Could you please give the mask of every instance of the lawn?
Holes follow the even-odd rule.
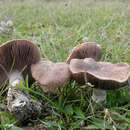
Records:
[[[102,46],[103,50],[102,61],[109,61],[113,63],[121,62],[125,62],[130,64],[130,2],[126,0],[66,0],[4,0],[0,2],[0,21],[5,21],[8,19],[12,21],[10,29],[5,32],[0,32],[0,42],[1,44],[9,40],[14,39],[26,39],[30,40],[36,44],[40,49],[42,57],[45,57],[55,62],[60,62],[66,60],[69,53],[75,45],[82,43],[84,38],[88,38],[88,41],[93,41],[98,43]],[[92,101],[91,96],[92,89],[84,86],[80,86],[72,81],[67,85],[59,90],[57,94],[45,94],[40,90],[38,86],[34,85],[29,87],[23,86],[24,90],[32,95],[33,98],[41,101],[44,105],[43,112],[41,116],[35,121],[30,121],[27,125],[32,125],[36,123],[42,124],[50,130],[75,130],[79,129],[86,130],[90,129],[93,130],[97,129],[120,130],[130,130],[130,91],[127,86],[119,90],[113,91],[108,91],[107,96],[106,102],[101,104],[97,104]],[[13,125],[21,127],[21,124],[10,114],[6,111],[4,111],[6,104],[6,90],[2,89],[0,92],[0,128],[3,130],[14,130]]]

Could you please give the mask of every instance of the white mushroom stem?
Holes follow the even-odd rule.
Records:
[[[23,76],[21,74],[21,72],[20,72],[16,70],[17,71],[10,72],[9,77],[9,82],[10,86],[14,87],[19,84],[20,84],[20,81],[23,80]]]
[[[15,100],[15,102],[10,109],[10,105],[11,107],[10,103],[13,99],[12,100],[12,95],[14,92],[17,85],[19,85],[21,80],[23,80],[23,78],[20,72],[16,70],[16,71],[11,72],[8,74],[9,82],[9,89],[7,95],[7,105],[10,112],[11,112],[11,111],[13,107],[14,104],[15,108],[17,106],[23,105],[19,103],[22,101],[20,100],[19,99],[19,98]],[[22,103],[24,103],[23,101]]]
[[[97,103],[100,103],[106,100],[106,90],[97,89],[93,89],[92,100]]]

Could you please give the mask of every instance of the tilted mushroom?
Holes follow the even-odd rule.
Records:
[[[21,80],[23,80],[28,74],[29,80],[32,79],[31,72],[31,64],[34,64],[40,60],[40,54],[38,49],[32,42],[25,40],[13,40],[11,41],[10,41],[1,46],[0,47],[0,84],[1,82],[0,86],[1,88],[2,82],[6,82],[4,81],[9,80],[9,89],[7,95],[7,107],[9,111],[15,115],[18,119],[24,121],[22,120],[27,119],[32,116],[33,112],[34,109],[34,111],[36,110],[39,112],[35,106],[37,104],[31,101],[33,100],[28,96],[28,94],[23,93],[20,89],[16,89],[16,86],[19,86]],[[38,108],[39,109],[40,105]],[[3,74],[2,72],[3,70]]]
[[[101,58],[101,54],[102,54],[101,50],[101,46],[98,44],[94,42],[87,42],[83,43],[79,45],[78,45],[75,47],[74,48],[71,53],[67,59],[67,61],[65,62],[70,63],[71,60],[74,59],[78,59],[91,58],[96,59],[94,60],[99,61]]]
[[[69,82],[71,74],[69,70],[69,68],[68,64],[64,63],[54,63],[50,61],[46,60],[43,60],[37,63],[32,65],[31,68],[32,75],[33,77],[37,82],[43,90],[45,92],[55,92],[58,87],[63,86]]]
[[[117,89],[124,86],[128,84],[128,79],[130,75],[130,67],[125,63],[121,63],[113,64],[109,62],[96,62],[94,59],[90,58],[85,58],[84,60],[82,59],[72,59],[69,66],[70,70],[72,73],[73,79],[75,79],[78,83],[85,84],[85,82],[90,82],[93,86],[94,84],[94,88],[96,88],[104,90],[110,90]]]

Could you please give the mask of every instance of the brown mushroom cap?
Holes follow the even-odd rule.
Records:
[[[107,62],[96,62],[94,59],[90,58],[85,58],[84,60],[80,59],[75,59],[71,60],[70,65],[70,70],[72,73],[74,79],[78,82],[83,84],[84,82],[85,84],[85,80],[84,76],[86,75],[87,81],[94,85],[95,88],[100,88],[106,90],[113,89],[117,89],[121,87],[126,85],[128,83],[128,79],[130,75],[130,69],[128,65],[129,64],[123,63],[114,64]]]
[[[32,42],[25,40],[11,40],[13,41],[9,41],[0,46],[0,69],[7,71],[7,73],[14,70],[22,71],[24,68],[24,74],[30,73],[30,65],[33,64],[34,64],[40,60],[40,54],[38,49],[36,45],[35,46]],[[0,77],[3,77],[4,72],[1,76]],[[3,81],[4,80],[0,81],[0,83],[3,82]],[[3,67],[4,69],[4,70],[2,69]],[[7,80],[7,77],[6,78]]]
[[[101,46],[98,44],[94,42],[85,42],[87,43],[83,43],[79,45],[78,45],[75,47],[74,48],[71,53],[67,59],[67,61],[65,62],[70,63],[71,59],[78,59],[91,58],[96,59],[94,60],[99,61],[101,58]]]
[[[50,61],[44,60],[43,60],[39,62],[35,64],[34,64],[31,66],[31,70],[33,78],[38,82],[36,83],[39,83],[44,92],[55,92],[55,91],[59,86],[63,86],[67,83],[69,82],[71,74],[69,70],[69,68],[68,64],[64,63],[54,63]]]

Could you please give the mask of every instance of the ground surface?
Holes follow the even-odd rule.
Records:
[[[95,41],[101,45],[103,49],[103,53],[102,60],[106,61],[110,61],[114,63],[119,62],[126,62],[130,65],[130,2],[126,0],[116,0],[114,1],[110,0],[106,1],[100,0],[74,0],[70,1],[64,0],[45,0],[47,1],[41,0],[18,0],[20,1],[14,0],[10,1],[4,0],[0,2],[0,21],[6,22],[6,20],[11,20],[12,23],[9,24],[9,29],[0,33],[0,42],[1,44],[6,41],[12,39],[28,39],[32,41],[37,44],[40,48],[42,56],[44,56],[49,59],[53,61],[65,61],[69,53],[74,46],[80,43],[83,39],[87,37],[89,41]],[[130,93],[127,88],[116,91],[112,91],[108,92],[107,97],[107,101],[102,105],[97,105],[91,101],[91,91],[84,87],[81,88],[73,82],[68,85],[56,95],[45,95],[37,86],[33,86],[30,88],[25,88],[25,90],[31,94],[35,99],[41,100],[44,104],[44,110],[43,114],[36,122],[43,124],[47,128],[51,130],[60,130],[89,129],[93,129],[126,130],[130,129],[130,112],[129,108],[130,104]],[[13,125],[21,126],[13,117],[8,112],[4,112],[3,108],[6,103],[6,94],[4,94],[4,89],[0,93],[0,127],[3,130],[10,130]],[[34,124],[34,121],[28,124],[30,125]]]

